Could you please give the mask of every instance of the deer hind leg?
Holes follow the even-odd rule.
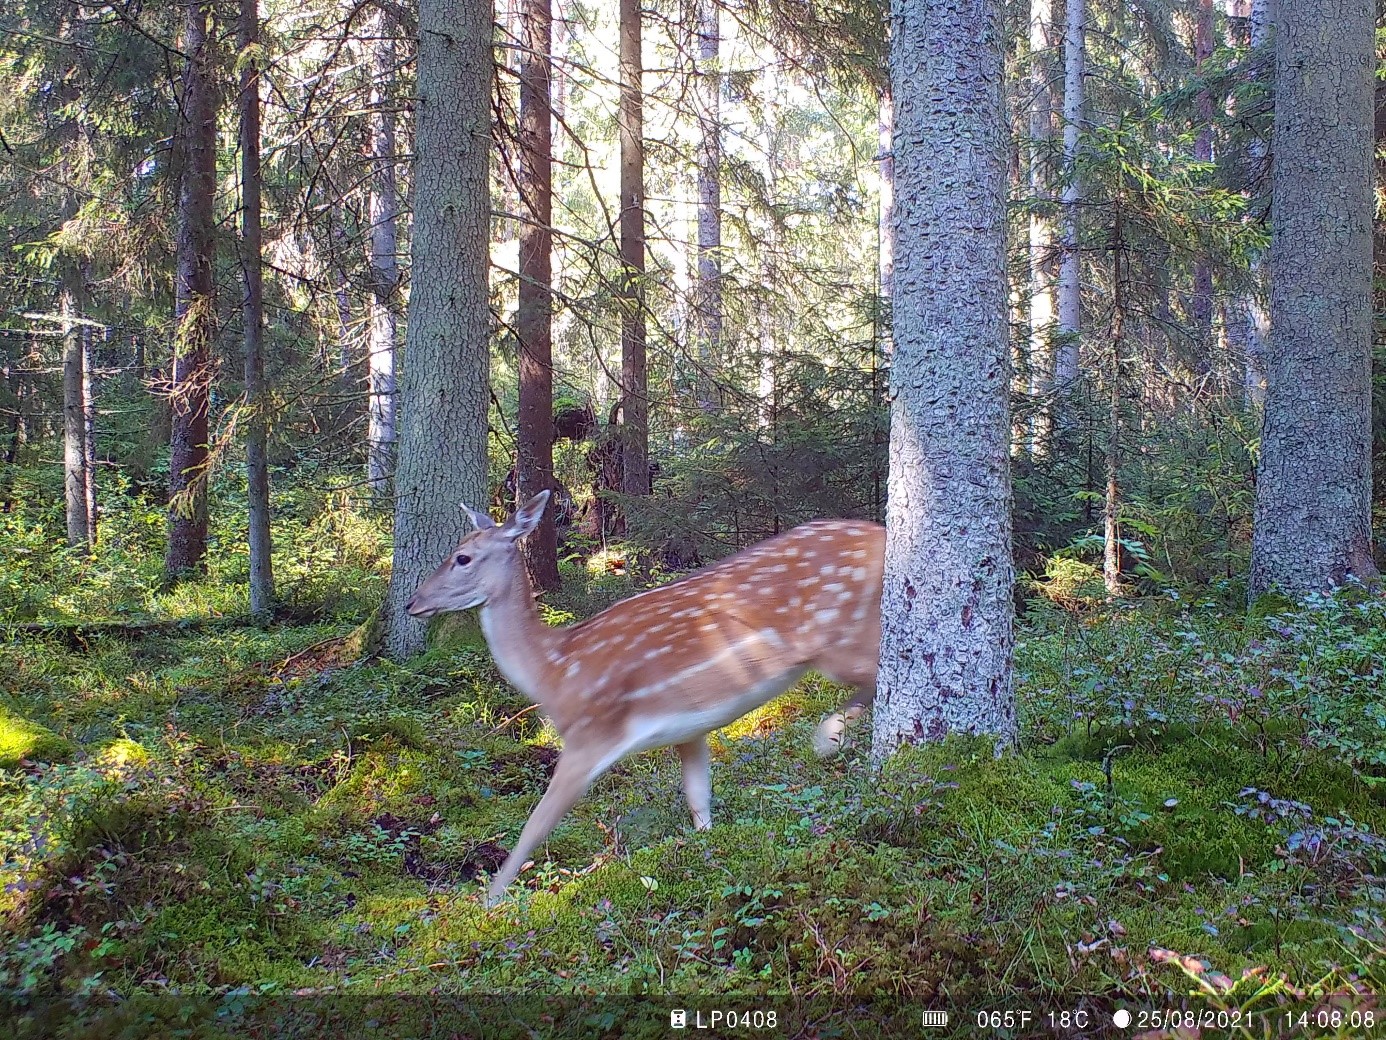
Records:
[[[817,755],[822,758],[828,758],[836,755],[844,741],[848,725],[857,719],[874,698],[875,690],[874,685],[869,687],[860,686],[839,712],[828,715],[821,721],[814,734],[813,747]]]
[[[502,867],[492,880],[486,898],[486,906],[494,906],[502,900],[506,889],[518,874],[530,855],[585,793],[589,787],[615,760],[577,749],[564,749],[547,790],[532,813]]]
[[[683,790],[697,830],[705,830],[711,828],[710,752],[705,736],[677,745],[682,769]]]

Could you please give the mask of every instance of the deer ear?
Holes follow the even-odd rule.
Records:
[[[461,503],[461,508],[475,528],[482,530],[496,527],[497,526],[487,513],[474,510],[465,503]]]
[[[503,527],[502,532],[514,541],[529,534],[538,526],[551,494],[547,489],[540,492],[519,508]]]

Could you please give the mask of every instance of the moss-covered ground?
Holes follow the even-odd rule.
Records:
[[[976,1011],[1182,1006],[1198,1011],[1369,1006],[1383,979],[1386,738],[1386,604],[1352,597],[1250,619],[1203,604],[1160,604],[1085,613],[1035,603],[1022,622],[1017,671],[1024,729],[1020,752],[996,760],[987,744],[962,740],[906,751],[877,773],[867,763],[865,731],[834,761],[815,760],[808,737],[844,692],[814,677],[714,739],[714,829],[691,832],[672,751],[641,755],[614,768],[554,833],[501,907],[483,910],[478,896],[544,788],[559,751],[558,739],[497,675],[483,646],[439,648],[403,666],[363,655],[359,617],[274,628],[14,635],[0,646],[0,911],[9,935],[0,957],[5,1014],[18,1034],[59,1036],[428,1035],[474,1036],[668,1034],[668,1006],[780,1011],[776,1030],[730,1029],[720,1035],[882,1035],[881,1019],[919,1036],[918,1009],[948,1006],[974,1036]],[[622,590],[585,587],[576,571],[554,620],[589,612]],[[1043,1020],[989,1026],[982,1035],[1021,1036]],[[1294,1032],[1286,1022],[1264,1018],[1239,1036]],[[1362,1035],[1342,1013],[1314,1035]]]

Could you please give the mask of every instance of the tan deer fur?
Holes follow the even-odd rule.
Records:
[[[711,827],[708,734],[781,694],[809,669],[857,689],[842,711],[822,720],[813,746],[823,756],[837,751],[846,725],[874,696],[879,647],[884,527],[864,521],[820,520],[797,527],[672,583],[627,598],[583,622],[559,629],[545,625],[538,614],[517,542],[536,527],[549,496],[547,490],[534,497],[502,525],[464,506],[476,528],[420,587],[407,607],[418,618],[479,606],[482,631],[504,677],[548,714],[565,745],[549,787],[488,890],[488,904],[495,904],[531,854],[595,780],[620,759],[643,750],[672,745],[679,751],[685,794],[697,829]]]

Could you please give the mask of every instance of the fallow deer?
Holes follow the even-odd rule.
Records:
[[[841,711],[823,718],[814,736],[814,749],[824,757],[837,752],[848,721],[856,717],[874,696],[879,649],[884,527],[864,521],[820,520],[797,527],[674,582],[624,599],[585,621],[559,629],[547,626],[538,615],[518,542],[536,528],[550,495],[544,490],[498,527],[486,514],[463,506],[475,528],[421,585],[406,608],[418,618],[480,606],[480,625],[501,673],[546,712],[563,739],[563,750],[548,788],[490,886],[486,903],[497,904],[528,858],[598,777],[624,757],[649,749],[675,745],[682,765],[683,788],[697,830],[711,827],[710,761],[707,735],[779,695],[810,669],[856,689]]]

